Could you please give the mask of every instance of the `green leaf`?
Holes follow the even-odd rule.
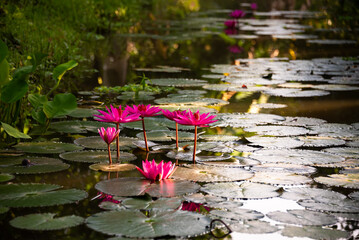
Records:
[[[4,60],[0,62],[0,86],[1,86],[9,82],[9,65],[6,59],[4,59]]]
[[[4,86],[1,91],[1,101],[5,102],[6,103],[12,103],[17,101],[21,99],[27,92],[29,87],[27,81],[26,81],[28,76],[32,71],[32,66],[30,65],[16,70],[14,74],[13,79],[5,85]]]
[[[78,65],[77,61],[71,60],[69,62],[58,65],[53,71],[53,78],[58,81],[60,81],[65,73],[69,70],[70,70]]]
[[[34,94],[30,94],[28,95],[28,99],[31,104],[35,109],[41,106],[42,106],[48,101],[46,96],[36,93]]]
[[[1,62],[5,59],[8,54],[8,48],[6,44],[1,40],[0,41],[0,62]]]
[[[43,109],[40,109],[36,111],[34,110],[31,112],[32,118],[38,122],[43,125],[46,123],[46,118],[47,120],[45,113],[44,114]]]
[[[2,126],[8,135],[9,135],[15,138],[23,138],[27,139],[32,138],[26,134],[21,132],[10,125],[5,123],[1,122]]]
[[[76,109],[77,107],[77,103],[76,98],[73,94],[69,93],[65,93],[61,94],[56,94],[53,101],[49,101],[44,104],[44,112],[49,119],[57,116],[66,115],[70,113]]]
[[[43,59],[48,55],[44,53],[36,53],[32,55],[31,56],[31,60],[30,60],[33,66],[32,70],[35,71],[36,67],[41,63],[42,59]]]

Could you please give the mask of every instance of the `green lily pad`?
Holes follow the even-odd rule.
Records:
[[[152,79],[150,80],[152,81],[147,83],[150,84],[161,86],[165,86],[182,87],[192,87],[201,86],[207,83],[207,81],[203,80],[194,79],[178,78],[160,78],[156,79]]]
[[[2,214],[8,212],[10,208],[6,207],[0,206],[0,214]]]
[[[326,196],[318,196],[311,199],[305,199],[298,201],[298,204],[306,208],[307,209],[317,211],[333,212],[350,213],[359,213],[359,206],[357,201],[350,199],[346,198],[342,199],[336,198],[329,198]]]
[[[316,165],[314,165],[318,167],[331,168],[353,168],[359,166],[359,159],[346,159],[346,160],[342,162],[332,163]]]
[[[96,184],[95,188],[100,191],[107,194],[118,196],[141,196],[147,193],[148,194],[153,197],[171,197],[183,195],[187,193],[191,193],[195,192],[199,190],[199,185],[195,183],[183,180],[166,179],[159,182],[152,182],[148,180],[141,178],[119,178],[100,182]]]
[[[14,146],[15,148],[24,152],[31,153],[47,154],[54,153],[60,153],[68,151],[82,150],[84,148],[70,143],[65,143],[53,142],[48,141],[46,142],[21,142]]]
[[[130,164],[117,163],[113,164],[103,163],[97,163],[89,166],[90,169],[95,171],[114,172],[130,171],[136,169],[136,165]]]
[[[102,202],[100,205],[101,208],[108,210],[132,209],[143,210],[153,210],[162,211],[173,210],[177,209],[181,206],[182,202],[182,200],[183,199],[174,197],[175,198],[160,198],[154,201],[153,200],[149,198],[145,198],[141,197],[142,198],[127,198],[122,200],[121,203],[117,204],[112,202]]]
[[[317,118],[301,117],[290,117],[286,116],[284,121],[279,122],[278,124],[289,126],[299,126],[303,127],[312,126],[317,126],[325,123],[328,121],[321,119]]]
[[[314,85],[313,88],[316,89],[324,90],[329,91],[354,91],[359,90],[359,87],[345,85],[335,84],[320,84],[318,85]]]
[[[345,141],[340,139],[337,139],[329,137],[309,136],[299,136],[298,139],[304,143],[303,147],[327,147],[344,145],[345,143]]]
[[[258,211],[240,208],[236,209],[231,209],[230,211],[218,210],[212,210],[210,213],[210,217],[211,215],[213,219],[215,218],[219,218],[224,219],[222,218],[229,219],[238,221],[251,220],[256,220],[264,217],[264,215]]]
[[[337,147],[335,148],[328,148],[323,150],[323,151],[334,154],[347,158],[352,158],[359,159],[359,147],[353,148],[355,147]]]
[[[203,134],[199,136],[199,138],[204,140],[207,141],[224,141],[222,142],[230,141],[234,141],[239,140],[239,138],[238,136],[228,135],[203,135]]]
[[[312,180],[311,178],[304,176],[291,173],[276,172],[274,175],[273,172],[256,172],[254,176],[249,180],[252,182],[269,184],[274,185],[296,185],[307,184],[311,182]]]
[[[305,135],[309,133],[309,130],[301,127],[283,126],[257,126],[253,127],[250,127],[244,128],[244,131],[251,132],[256,132],[257,134],[273,136],[281,137],[288,136],[292,136]]]
[[[116,234],[129,237],[140,238],[149,237],[151,238],[167,236],[185,237],[201,235],[209,231],[210,218],[197,213],[186,211],[170,211],[153,213],[149,217],[140,212],[128,210],[123,210],[121,211],[110,211],[98,213],[87,218],[86,222],[88,227],[100,232],[111,235]]]
[[[168,125],[168,123],[166,119],[158,117],[148,117],[144,118],[146,133],[149,131],[159,130],[161,131],[165,130],[169,130],[167,126],[166,125],[166,121]],[[143,121],[137,121],[133,122],[125,123],[122,125],[126,128],[128,128],[143,131],[142,122]]]
[[[320,183],[328,185],[333,186],[348,188],[359,189],[359,173],[355,173],[353,174],[336,174],[328,175],[328,177],[320,177],[314,178],[315,181]]]
[[[197,97],[199,98],[195,98],[192,96],[186,97],[188,98],[183,97],[173,98],[174,97],[168,98],[160,98],[155,100],[154,102],[158,104],[171,104],[182,105],[201,106],[221,106],[229,104],[229,103],[230,102],[219,99],[213,98],[203,98]]]
[[[69,114],[68,115],[68,116],[76,118],[88,118],[93,117],[93,115],[98,113],[99,112],[94,109],[84,108],[77,108]]]
[[[252,234],[259,234],[272,233],[278,231],[278,229],[277,227],[270,224],[268,222],[260,221],[252,220],[254,221],[245,221],[237,223],[230,224],[230,229],[231,227],[232,231],[243,233]]]
[[[316,168],[308,166],[293,164],[289,164],[271,163],[266,163],[268,164],[263,164],[254,166],[250,169],[256,172],[260,171],[267,172],[283,173],[287,173],[304,174],[311,174],[317,172]]]
[[[350,198],[355,200],[359,200],[359,191],[355,191],[357,192],[353,192],[349,194],[349,196]]]
[[[35,174],[46,173],[62,171],[67,169],[71,166],[70,165],[60,162],[62,163],[51,163],[51,160],[47,163],[38,164],[36,161],[31,161],[32,164],[28,166],[18,166],[14,165],[12,166],[0,167],[0,172],[4,173],[23,174]]]
[[[259,165],[260,163],[260,162],[249,158],[235,157],[224,161],[211,161],[201,162],[201,164],[211,166],[226,167],[241,168]]]
[[[14,218],[9,222],[11,226],[21,229],[42,231],[49,230],[58,230],[73,227],[82,224],[85,220],[81,217],[73,215],[56,218],[54,218],[56,214],[52,213],[43,213],[41,214],[31,214]]]
[[[354,138],[358,136],[359,134],[359,130],[355,129],[352,125],[343,124],[331,123],[325,123],[323,124],[314,126],[310,126],[310,130],[311,129],[315,132],[317,132],[319,136],[346,139]]]
[[[69,152],[63,153],[58,156],[63,159],[69,161],[79,162],[90,163],[107,162],[109,161],[108,156],[108,152],[106,151],[94,151],[88,150],[90,151],[81,151]],[[120,152],[120,162],[126,161],[132,161],[136,159],[137,158],[134,154],[125,152]],[[116,156],[117,152],[111,152],[111,155],[113,160],[117,161]]]
[[[184,161],[193,161],[193,150],[189,150],[191,151],[184,151],[186,152],[180,151],[171,151],[166,154],[167,157],[173,159]],[[227,154],[222,154],[218,156],[214,155],[210,156],[200,156],[196,155],[195,160],[199,162],[214,161],[219,161],[226,160],[231,158],[231,155]],[[201,152],[200,150],[197,150],[196,153],[197,154]]]
[[[176,140],[176,133],[175,131],[165,130],[162,130],[158,131],[150,131],[146,132],[147,139],[151,141],[169,141]],[[179,141],[193,141],[194,139],[194,134],[189,132],[179,131],[178,130],[178,135]],[[141,132],[136,135],[139,139],[143,139],[143,133]]]
[[[58,205],[77,202],[87,197],[87,193],[84,191],[76,189],[72,189],[58,190],[61,186],[57,185],[46,184],[32,183],[25,183],[21,184],[0,185],[0,205],[10,207],[40,207]]]
[[[202,187],[201,191],[217,196],[228,198],[241,199],[259,199],[270,198],[274,197],[279,196],[279,193],[277,192],[278,188],[274,186],[263,184],[255,183],[244,182],[240,183],[219,183],[207,184]]]
[[[298,227],[294,226],[286,226],[282,231],[282,235],[288,237],[292,238],[294,237],[316,239],[324,239],[329,240],[346,239],[349,235],[349,233],[344,231],[336,230],[325,228],[309,226]]]
[[[281,222],[288,224],[304,225],[309,226],[322,226],[336,224],[337,220],[335,216],[324,213],[316,212],[312,211],[295,209],[296,210],[287,210],[287,212],[276,211],[267,213],[266,215],[270,218],[276,221]]]
[[[1,173],[0,176],[0,182],[6,182],[11,180],[15,178],[15,176],[10,174],[5,173]]]
[[[250,158],[257,160],[263,163],[281,163],[296,164],[309,165],[335,163],[344,161],[344,158],[339,156],[327,153],[317,151],[309,150],[285,149],[262,149],[264,150],[259,150],[251,154]]]
[[[139,91],[137,97],[135,92],[122,92],[122,94],[118,96],[117,95],[117,99],[122,100],[132,100],[143,101],[147,101],[155,99],[156,98],[151,95],[154,93],[150,92]]]
[[[261,109],[271,109],[286,108],[287,106],[286,104],[282,104],[270,103],[261,103],[259,104],[253,104],[250,106],[255,107]]]
[[[322,197],[328,199],[338,199],[338,201],[340,201],[347,198],[346,197],[346,196],[342,194],[341,193],[323,189],[315,188],[299,187],[301,188],[286,188],[284,193],[280,196],[283,198],[291,200],[297,201],[305,199],[314,199],[317,197]]]
[[[188,165],[184,167],[178,167],[176,171],[174,172],[173,177],[176,178],[194,181],[195,182],[227,182],[245,180],[250,178],[254,175],[253,173],[240,168],[224,168],[201,165],[197,165],[193,166],[194,165]]]
[[[264,93],[270,95],[270,96],[289,97],[295,97],[297,98],[308,97],[325,96],[330,94],[330,92],[319,90],[302,90],[298,89],[274,88],[276,89],[272,89],[264,91]]]
[[[201,142],[197,143],[197,149],[203,151],[216,152],[227,153],[231,153],[235,150],[234,149],[225,145],[225,143],[221,142]],[[189,149],[193,149],[193,144],[190,144]]]
[[[294,148],[301,147],[304,143],[301,141],[297,139],[289,137],[267,137],[257,136],[254,136],[250,137],[245,138],[250,142],[249,145],[255,146],[259,146],[269,148]]]
[[[87,137],[79,138],[74,141],[75,144],[82,146],[86,148],[97,149],[107,150],[107,145],[100,136],[93,136],[91,137]],[[126,151],[135,148],[134,144],[133,146],[133,141],[137,141],[138,139],[137,138],[123,137],[119,136],[119,142],[120,150],[124,150]],[[113,141],[110,146],[112,151],[116,150],[116,141]]]
[[[49,128],[58,132],[65,133],[80,133],[93,132],[97,133],[97,129],[101,128],[102,127],[115,127],[116,125],[112,123],[101,122],[93,121],[61,121],[59,122],[53,122],[51,123]]]
[[[201,113],[216,113],[219,111],[214,108],[201,106],[184,105],[172,104],[168,104],[164,105],[156,105],[162,109],[166,109],[170,111],[181,110],[181,111],[188,110],[186,111],[190,110],[193,112],[199,111]],[[188,126],[182,125],[186,127],[190,127],[193,129],[195,128],[192,126]]]
[[[269,114],[262,114],[240,113],[232,113],[234,114],[226,113],[220,113],[219,115],[218,113],[216,119],[218,119],[218,121],[212,124],[212,126],[240,128],[247,127],[260,124],[277,123],[277,122],[285,120],[285,118],[277,115]]]

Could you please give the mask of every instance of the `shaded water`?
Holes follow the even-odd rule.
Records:
[[[297,81],[293,79],[284,79],[285,83],[292,82],[315,85],[326,84],[325,79],[339,78],[343,80],[349,79],[350,86],[358,87],[358,45],[356,32],[345,29],[331,29],[327,19],[319,13],[288,11],[305,8],[304,4],[299,7],[289,1],[257,1],[259,8],[256,14],[251,14],[248,6],[241,6],[233,1],[202,1],[200,11],[181,21],[157,20],[144,25],[140,34],[120,34],[111,41],[115,50],[112,55],[103,59],[102,78],[104,84],[116,86],[132,80],[143,73],[151,79],[162,78],[188,78],[205,79],[212,84],[224,83],[220,78],[228,83],[232,76],[243,74],[239,82],[272,74],[270,81],[275,81],[277,76],[284,78],[298,74],[324,77],[319,81],[315,80]],[[85,224],[62,231],[40,232],[21,230],[11,227],[8,222],[15,217],[33,213],[55,212],[62,216],[74,214],[85,218],[101,211],[98,200],[89,201],[99,192],[94,187],[96,183],[109,178],[140,176],[136,171],[107,174],[88,169],[89,164],[68,162],[72,165],[68,170],[52,174],[19,175],[11,182],[20,183],[26,182],[56,184],[69,188],[83,189],[89,193],[88,198],[78,203],[55,207],[35,208],[11,208],[9,212],[2,214],[1,230],[5,239],[105,239],[109,236],[87,228]],[[329,94],[324,96],[300,97],[282,97],[260,91],[247,93],[237,89],[225,91],[208,90],[204,97],[227,100],[230,104],[213,107],[220,113],[261,113],[274,114],[285,117],[298,117],[319,118],[331,123],[353,124],[359,122],[359,105],[358,90],[333,91],[328,89]],[[256,210],[264,214],[278,210],[303,209],[296,201],[276,197],[272,199],[254,200],[242,200],[244,208]],[[115,99],[115,95],[97,97],[78,94],[83,106],[100,107],[92,102],[97,101],[123,105],[142,102]],[[226,36],[223,25],[231,11],[238,8],[248,10],[247,16],[238,20],[235,34]],[[280,232],[247,234],[236,230],[228,239],[287,239]],[[358,182],[355,187],[343,188],[311,181],[307,186],[316,187],[342,193],[347,196],[358,189]],[[71,143],[76,139],[85,136],[94,136],[94,133],[76,134],[64,134],[52,133],[44,138]],[[231,134],[242,137],[243,132],[241,127],[220,127],[202,130],[212,134]],[[337,224],[330,224],[331,229],[339,228],[350,234],[358,225],[358,221],[338,220]],[[316,166],[317,172],[309,175],[311,178],[338,173],[344,167]],[[335,138],[358,145],[358,126],[352,127],[353,137],[340,136]],[[286,104],[286,108],[255,108],[256,103]],[[131,150],[137,156],[137,160],[130,162],[139,166],[146,156],[141,150]],[[126,128],[120,133],[124,136],[134,137],[142,131]],[[163,153],[150,153],[149,158],[172,160]],[[180,72],[159,71],[163,65],[180,68]],[[347,165],[352,168],[358,166],[358,155],[353,154],[345,158],[353,159],[353,164]],[[310,65],[315,58],[330,58],[324,64]],[[270,58],[274,61],[266,59],[260,64],[254,60],[255,69],[249,59]],[[247,157],[248,153],[235,150],[234,155]],[[319,39],[340,40],[336,42],[314,42]],[[265,216],[264,220],[273,224],[282,224]],[[343,57],[354,57],[350,62],[342,63]],[[321,150],[326,147],[309,147],[303,149]],[[59,158],[58,154],[44,154],[44,156]],[[292,230],[291,233],[299,238],[304,236]],[[156,99],[164,98],[168,95],[162,92]],[[330,62],[339,63],[325,69]],[[246,83],[249,88],[256,84]],[[144,102],[153,104],[157,100]],[[208,233],[203,239],[212,237]],[[224,77],[229,72],[229,80]],[[213,75],[209,79],[203,75]],[[343,222],[348,222],[347,226],[343,227]],[[200,87],[184,89],[203,89]],[[214,74],[222,76],[212,78]],[[312,90],[311,86],[303,89]],[[274,185],[287,186],[276,183]]]

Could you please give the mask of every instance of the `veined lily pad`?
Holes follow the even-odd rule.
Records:
[[[337,230],[330,229],[326,228],[317,227],[309,226],[300,227],[290,226],[286,226],[282,231],[282,235],[288,237],[292,238],[295,237],[300,237],[314,239],[318,239],[334,240],[341,239],[341,238],[345,239],[349,236],[348,232]]]
[[[253,152],[259,150],[260,148],[247,145],[244,144],[240,142],[236,141],[232,142],[226,142],[225,145],[230,148],[231,148],[236,151],[241,152]]]
[[[343,148],[338,147],[336,148],[328,148],[323,150],[323,151],[334,154],[347,158],[353,158],[358,159],[359,157],[359,147],[354,148],[348,147],[341,147]]]
[[[294,210],[289,210],[286,212],[277,211],[268,213],[267,214],[268,217],[276,221],[281,222],[288,224],[305,225],[314,226],[318,226],[331,225],[336,223],[337,221],[336,217],[333,217],[335,216],[324,213],[317,212],[305,210],[296,209]]]
[[[57,185],[46,184],[30,183],[18,184],[0,185],[0,205],[10,207],[38,207],[58,205],[62,204],[73,203],[81,200],[87,197],[87,193],[84,191],[76,189],[72,189],[58,190],[61,186]]]
[[[286,104],[282,104],[268,103],[262,103],[258,104],[253,104],[250,106],[262,109],[271,109],[286,108],[287,106]]]
[[[176,93],[183,95],[190,95],[194,96],[199,95],[203,95],[207,93],[207,91],[203,90],[178,90],[178,92]]]
[[[212,152],[231,153],[235,150],[234,149],[229,147],[224,144],[226,143],[220,142],[201,142],[197,143],[197,150],[207,151]],[[191,149],[193,149],[193,145],[192,144],[188,147]]]
[[[169,130],[165,123],[167,120],[163,118],[156,117],[146,117],[148,118],[144,118],[145,126],[146,131],[163,130]],[[134,121],[136,122],[131,122],[123,124],[124,127],[137,130],[143,130],[142,127],[142,121]]]
[[[300,140],[300,141],[304,142],[304,147],[324,147],[337,146],[344,145],[345,143],[345,141],[340,139],[337,139],[329,137],[308,136],[305,137],[302,136],[298,137]]]
[[[243,113],[245,114],[238,113],[230,114],[226,113],[224,114],[217,114],[217,119],[219,119],[220,120],[213,124],[213,126],[225,127],[230,126],[230,127],[239,128],[251,126],[261,124],[274,123],[285,120],[285,118],[277,115],[269,114],[257,114]]]
[[[317,197],[322,197],[328,199],[338,199],[338,201],[340,201],[347,198],[346,197],[346,196],[342,194],[341,193],[323,189],[315,188],[299,187],[301,188],[286,188],[284,193],[280,196],[283,198],[296,201],[306,199],[314,199]]]
[[[70,161],[78,162],[93,163],[104,162],[108,162],[108,152],[106,151],[77,151],[73,152],[68,152],[60,154],[60,157],[65,160]],[[120,152],[120,162],[126,161],[131,161],[136,159],[137,157],[133,154],[125,152]],[[111,152],[112,159],[116,159],[116,152]]]
[[[102,122],[90,121],[62,121],[58,122],[54,122],[50,124],[50,129],[54,130],[58,132],[67,133],[85,133],[89,131],[92,132],[97,132],[97,130],[101,127],[115,127],[115,125],[111,123]]]
[[[286,116],[284,121],[279,122],[278,124],[289,126],[302,126],[300,127],[313,126],[320,125],[326,123],[326,120],[316,118],[302,117],[290,117]]]
[[[283,126],[256,126],[254,127],[250,127],[244,128],[245,131],[250,132],[255,132],[258,134],[265,135],[282,137],[285,136],[293,136],[304,135],[309,133],[309,130],[305,128],[301,127]]]
[[[192,87],[201,86],[207,83],[207,81],[203,80],[194,79],[178,78],[160,78],[156,79],[152,79],[150,80],[152,81],[147,83],[150,84],[161,86],[165,86],[184,87]]]
[[[243,168],[244,167],[255,166],[260,164],[260,162],[249,158],[238,157],[234,157],[226,161],[211,161],[201,162],[201,164],[210,166],[225,167]]]
[[[220,99],[212,98],[195,98],[192,96],[193,97],[183,98],[185,97],[173,98],[160,98],[155,100],[155,103],[160,104],[172,104],[181,105],[200,106],[221,106],[229,104],[229,102]]]
[[[263,164],[254,166],[250,169],[256,171],[272,172],[276,173],[272,175],[276,175],[277,172],[284,173],[306,174],[311,174],[316,172],[316,168],[308,166],[292,164],[288,164],[270,163],[266,163],[268,164]]]
[[[319,136],[324,136],[337,138],[348,139],[357,137],[359,134],[359,130],[355,129],[353,126],[345,124],[329,123],[319,125],[310,127],[311,129],[319,134]]]
[[[345,161],[333,163],[324,164],[316,165],[314,165],[318,167],[331,168],[351,168],[359,166],[359,159],[346,159]]]
[[[230,141],[234,141],[239,140],[239,138],[238,136],[228,135],[199,135],[200,139],[202,139],[206,141],[221,141],[225,142]]]
[[[94,109],[84,108],[78,108],[76,109],[69,114],[67,115],[75,118],[88,118],[93,117],[93,115],[98,113],[99,112]]]
[[[257,221],[253,220],[255,221],[247,221],[236,223],[230,224],[230,229],[231,227],[232,231],[243,233],[254,234],[259,234],[272,233],[278,231],[278,228],[272,225],[267,222],[261,221]]]
[[[128,210],[123,210],[121,211],[110,211],[98,213],[86,219],[87,226],[96,231],[112,235],[116,234],[129,237],[140,238],[148,237],[152,238],[164,236],[169,236],[186,237],[199,235],[208,232],[209,230],[210,219],[203,215],[197,213],[186,211],[170,211],[153,213],[149,217],[140,212]]]
[[[15,178],[15,176],[10,174],[5,173],[1,173],[3,174],[0,174],[0,182],[6,182],[11,180]]]
[[[57,153],[61,153],[67,151],[83,150],[83,147],[68,143],[50,142],[21,142],[14,146],[14,147],[18,149],[19,150],[30,153],[38,153],[42,154]]]
[[[249,220],[256,220],[264,217],[264,215],[258,211],[240,208],[236,208],[238,209],[233,209],[229,211],[219,210],[213,210],[210,212],[210,216],[212,216],[212,218],[218,218],[224,219],[222,218],[229,219],[238,221]]]
[[[154,93],[150,92],[139,91],[137,97],[135,92],[124,92],[120,95],[117,98],[117,99],[122,100],[132,100],[143,101],[147,101],[155,99],[155,97],[151,95]]]
[[[254,173],[238,168],[228,168],[214,167],[202,165],[194,165],[196,166],[189,165],[185,167],[178,167],[173,176],[175,178],[185,179],[197,182],[219,182],[238,181],[248,179],[252,177]]]
[[[162,130],[158,131],[150,131],[146,132],[147,139],[151,141],[171,141],[176,139],[176,131]],[[179,141],[193,141],[194,137],[194,134],[189,132],[179,131],[178,133]],[[136,135],[139,139],[143,139],[143,133],[141,132]]]
[[[71,215],[73,216],[67,216],[56,218],[54,218],[56,214],[52,213],[44,213],[40,214],[31,214],[24,216],[17,217],[13,219],[9,222],[11,226],[22,229],[31,230],[37,230],[41,231],[48,230],[58,230],[76,226],[81,224],[85,221],[82,217]]]
[[[317,182],[328,185],[333,186],[348,188],[359,189],[359,173],[354,173],[356,174],[334,174],[330,175],[327,177],[318,177],[314,179]]]
[[[302,206],[308,209],[318,211],[332,212],[353,213],[359,213],[359,206],[357,201],[346,198],[344,199],[333,198],[329,198],[321,196],[317,196],[317,197],[310,199],[304,199],[299,201],[298,203]]]
[[[307,150],[285,149],[262,149],[264,150],[259,150],[251,154],[250,157],[263,163],[282,163],[297,164],[308,165],[321,164],[334,163],[344,161],[344,158],[339,156],[327,153],[317,151]]]
[[[359,87],[345,85],[333,84],[322,84],[318,85],[314,85],[313,88],[316,89],[331,91],[354,91],[359,90]]]
[[[107,150],[107,145],[100,136],[95,136],[91,137],[87,137],[79,138],[75,140],[75,144],[82,146],[86,148]],[[136,147],[133,146],[133,141],[139,140],[137,138],[123,137],[120,136],[119,141],[120,150],[129,150]],[[111,143],[111,150],[116,150],[116,141],[115,141]]]
[[[190,110],[193,112],[199,111],[201,113],[216,113],[219,111],[214,108],[201,106],[184,105],[172,104],[168,104],[164,105],[156,105],[159,107],[163,109],[166,109],[171,111],[180,110],[182,111],[187,110],[187,111]],[[192,126],[188,126],[182,125],[183,128],[183,126],[188,127],[192,127],[193,130],[195,128]],[[173,128],[173,123],[171,127]]]
[[[171,197],[183,195],[187,193],[192,193],[198,191],[200,186],[195,183],[187,181],[181,180],[166,179],[159,182],[152,182],[148,180],[141,178],[119,178],[100,182],[95,185],[96,189],[107,194],[118,196],[141,196],[147,193],[148,194],[153,197]]]
[[[279,196],[279,193],[277,192],[278,188],[270,185],[254,183],[243,182],[241,183],[219,183],[207,184],[202,187],[201,191],[217,196],[228,198],[241,199],[257,199],[270,198],[274,197]]]
[[[0,172],[4,173],[23,174],[35,174],[46,173],[62,171],[67,169],[71,166],[60,161],[60,163],[56,162],[52,163],[51,159],[49,158],[45,158],[50,160],[47,162],[43,161],[43,163],[37,163],[36,159],[32,160],[30,165],[27,166],[17,165],[2,167],[0,167]]]
[[[296,89],[289,89],[275,88],[277,89],[272,89],[264,91],[264,93],[272,96],[289,97],[298,97],[296,98],[305,97],[309,97],[322,96],[329,95],[330,93],[330,92],[319,90],[303,90],[303,91]]]
[[[306,184],[312,182],[311,178],[304,176],[291,173],[276,172],[274,175],[273,172],[256,172],[254,177],[249,180],[252,182],[263,183],[267,184],[276,185],[289,185]]]
[[[160,198],[154,201],[148,198],[144,198],[140,197],[142,198],[127,198],[122,200],[121,203],[117,204],[112,202],[104,202],[100,204],[101,208],[103,208],[107,210],[114,210],[127,209],[148,210],[153,210],[162,211],[173,210],[177,209],[181,206],[182,202],[182,198]]]
[[[123,163],[111,164],[111,165],[107,163],[96,163],[98,164],[93,164],[89,166],[89,168],[95,171],[113,172],[131,171],[132,170],[136,169],[136,165],[130,164],[121,164]]]
[[[247,137],[246,139],[251,142],[249,145],[258,146],[269,148],[296,148],[301,146],[304,144],[303,142],[293,138],[289,137],[265,137],[257,136],[253,136],[251,137]]]

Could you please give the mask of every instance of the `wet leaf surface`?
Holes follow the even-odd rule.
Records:
[[[94,151],[88,150],[90,151],[81,151],[69,152],[63,153],[58,156],[63,159],[68,161],[79,162],[88,163],[107,162],[109,161],[108,156],[108,152],[106,151]],[[120,162],[134,161],[137,157],[134,154],[125,152],[120,152]],[[115,152],[111,152],[112,160],[117,161],[116,157],[117,153]]]
[[[258,183],[262,183],[274,185],[298,185],[311,183],[312,179],[308,177],[291,173],[276,172],[274,175],[273,172],[256,172],[254,176],[249,181]]]
[[[50,153],[60,153],[68,151],[82,150],[84,148],[82,147],[68,143],[53,142],[47,141],[49,142],[21,142],[14,146],[16,148],[19,150],[29,153],[49,154]]]
[[[331,186],[334,186],[348,188],[359,189],[359,173],[355,173],[351,174],[332,174],[327,176],[329,177],[320,177],[314,178],[314,181],[319,182],[319,183]]]
[[[309,226],[302,227],[290,226],[286,226],[282,231],[282,235],[288,237],[292,238],[295,237],[300,237],[314,239],[321,239],[334,240],[342,238],[346,239],[349,235],[348,232],[337,230],[330,229],[326,228],[317,227]]]
[[[107,150],[107,145],[100,136],[95,136],[91,137],[87,137],[79,138],[75,140],[75,144],[82,146],[86,148],[95,149],[100,149]],[[120,150],[128,150],[134,148],[133,143],[133,141],[139,140],[136,138],[124,137],[120,136],[119,141]],[[111,143],[111,150],[116,150],[116,143],[115,141]]]

